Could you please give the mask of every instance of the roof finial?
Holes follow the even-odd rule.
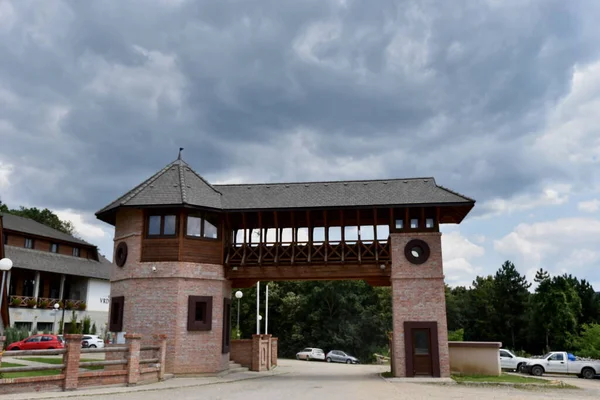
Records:
[[[181,160],[181,152],[185,149],[182,147],[179,148],[178,160]]]

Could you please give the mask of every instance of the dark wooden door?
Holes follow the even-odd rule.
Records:
[[[432,376],[433,374],[432,352],[431,337],[431,333],[429,328],[416,328],[412,330],[413,356],[413,367],[415,376]]]

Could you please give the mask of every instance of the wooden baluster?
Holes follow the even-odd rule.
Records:
[[[279,257],[279,249],[280,235],[278,221],[278,215],[277,211],[273,211],[274,215],[275,235],[276,235],[275,240],[275,260],[274,258],[275,265],[278,265]]]
[[[247,252],[247,233],[248,235],[246,220],[246,213],[242,213],[242,225],[244,234],[242,235],[244,236],[242,258],[241,265],[245,265],[246,258]]]
[[[262,212],[259,211],[258,214],[259,237],[259,252],[258,263],[261,267],[262,265],[263,247],[264,243],[263,238],[262,217]]]
[[[345,234],[344,215],[344,211],[340,209],[340,215],[341,235],[341,259],[342,263],[345,262]]]
[[[329,234],[327,220],[327,210],[323,210],[324,230],[324,259],[325,264],[327,264],[328,260],[329,237]]]

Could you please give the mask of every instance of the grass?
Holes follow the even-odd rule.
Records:
[[[381,374],[382,377],[387,378],[392,378],[395,376],[393,376],[391,371],[386,371]]]
[[[502,375],[498,376],[472,375],[451,375],[452,379],[459,383],[477,383],[494,385],[495,384],[512,384],[516,387],[524,389],[539,385],[550,388],[569,389],[579,389],[579,387],[564,383],[563,381],[549,380],[536,378],[517,375],[503,373]],[[532,386],[527,386],[530,384],[535,384]]]
[[[529,383],[546,384],[551,384],[551,381],[542,379],[508,374],[503,374],[500,376],[472,375],[452,375],[452,379],[459,383],[466,382],[474,382],[497,383],[504,383],[525,384]]]
[[[2,378],[17,378],[21,377],[44,376],[57,375],[63,372],[59,369],[54,369],[50,370],[38,371],[18,372],[6,373],[2,374]],[[32,357],[22,358],[23,360],[42,363],[58,365],[63,363],[62,357],[54,358]],[[1,367],[20,367],[24,366],[23,364],[4,362],[3,361]],[[93,366],[85,368],[88,370],[103,370],[104,366]],[[81,359],[80,362],[97,361],[102,361],[95,359]]]

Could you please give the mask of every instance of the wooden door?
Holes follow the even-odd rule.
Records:
[[[433,365],[431,333],[429,328],[412,328],[413,367],[415,376],[433,376]]]

